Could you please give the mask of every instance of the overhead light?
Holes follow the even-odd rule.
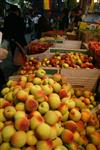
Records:
[[[78,4],[80,0],[77,0],[77,2]]]

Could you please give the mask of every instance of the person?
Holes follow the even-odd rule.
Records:
[[[38,39],[42,37],[41,36],[43,32],[48,32],[46,31],[52,30],[52,28],[49,21],[46,16],[45,14],[41,16],[38,21],[37,28],[37,37]]]
[[[6,81],[3,71],[1,67],[2,63],[3,60],[7,58],[8,54],[8,50],[4,48],[0,48],[0,92],[3,87]]]
[[[61,17],[59,23],[59,30],[64,30],[68,28],[69,23],[68,14],[68,10],[67,9],[63,9],[62,12]]]
[[[14,57],[14,53],[16,48],[16,46],[12,41],[12,39],[16,41],[23,47],[27,44],[25,38],[25,27],[24,20],[21,16],[21,13],[19,8],[15,5],[11,5],[10,10],[10,11],[9,15],[5,17],[4,22],[4,26],[3,39],[7,40],[8,41],[9,41],[11,49],[12,54],[12,58]]]

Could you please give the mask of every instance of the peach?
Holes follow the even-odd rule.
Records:
[[[41,123],[36,129],[36,134],[39,139],[44,140],[49,139],[51,132],[51,128],[48,124],[44,123]]]
[[[69,112],[66,108],[66,112],[62,115],[62,122],[64,122],[64,121],[68,120],[69,114]]]
[[[2,143],[0,146],[0,150],[10,150],[10,143],[6,142]]]
[[[5,94],[4,98],[8,101],[13,102],[14,100],[13,91],[10,91],[6,94]]]
[[[32,146],[29,146],[22,149],[23,150],[36,150],[36,147]]]
[[[53,91],[53,90],[52,86],[47,84],[48,85],[42,85],[42,89],[46,95],[48,95],[52,93]]]
[[[29,76],[28,74],[27,80],[28,82],[32,82],[35,76],[34,74],[30,74]]]
[[[11,106],[11,102],[8,101],[3,98],[0,98],[0,109],[3,108],[8,107],[6,106]]]
[[[6,121],[6,117],[4,115],[4,108],[1,108],[0,111],[0,122],[5,122]]]
[[[73,143],[68,144],[68,148],[72,150],[79,150],[78,147],[78,145],[77,144],[73,142]]]
[[[72,131],[73,132],[75,132],[77,129],[77,125],[74,121],[70,120],[69,121],[65,121],[64,123],[64,127]]]
[[[61,101],[59,95],[55,93],[51,93],[48,98],[49,106],[50,104],[51,109],[57,109],[60,105]]]
[[[25,106],[24,102],[20,102],[16,104],[15,107],[16,111],[25,111]]]
[[[97,146],[97,150],[100,150],[100,144],[98,145]]]
[[[5,124],[4,123],[0,121],[0,132],[2,130]]]
[[[55,138],[52,142],[53,142],[53,148],[57,148],[56,147],[63,144],[62,141],[63,140],[59,137]]]
[[[67,147],[64,146],[64,145],[60,145],[58,146],[53,150],[68,150]]]
[[[30,125],[31,129],[36,129],[40,124],[44,122],[44,118],[40,115],[41,116],[38,115],[34,117],[34,115],[30,120]]]
[[[89,119],[89,124],[96,127],[97,129],[99,126],[99,121],[96,113],[91,113],[90,120]]]
[[[53,149],[53,145],[52,141],[48,139],[49,140],[42,140],[37,142],[36,146],[36,150],[52,150]]]
[[[29,132],[28,130],[26,134],[27,138],[27,142],[26,140],[27,145],[34,146],[32,145],[36,145],[37,141],[37,139],[35,135],[33,130],[29,130]]]
[[[59,91],[59,95],[61,99],[68,96],[67,93],[69,93],[65,90],[67,89],[62,89]]]
[[[97,150],[96,146],[94,144],[90,143],[86,145],[86,150]]]
[[[62,133],[64,129],[61,124],[62,123],[56,123],[55,125],[57,133],[57,136],[60,136]]]
[[[62,137],[62,141],[66,144],[72,143],[74,141],[74,137],[73,134],[70,130],[66,129],[64,129],[61,136]]]
[[[86,130],[87,135],[91,135],[94,131],[95,133],[95,127],[93,126],[88,126],[87,125]]]
[[[27,99],[25,102],[25,107],[26,111],[30,112],[35,111],[37,110],[38,106],[38,102],[34,99]]]
[[[6,126],[3,128],[1,134],[2,132],[2,135],[3,141],[8,142],[10,141],[11,137],[16,131],[14,127],[15,126],[9,125],[7,126]]]
[[[79,144],[82,145],[86,146],[88,143],[89,142],[86,136],[82,136],[82,134],[80,137]]]
[[[56,93],[59,93],[60,89],[61,91],[61,87],[60,83],[55,82],[52,86],[53,87],[53,91]]]
[[[76,122],[77,126],[77,130],[80,132],[84,130],[85,126],[84,127],[84,122],[82,120],[78,120],[80,121]]]
[[[38,102],[42,102],[45,101],[45,96],[46,96],[43,90],[40,90],[38,91],[34,94],[35,98]]]
[[[22,101],[22,102],[27,100],[28,96],[28,93],[27,92],[23,90],[19,90],[16,95],[16,98],[21,101]]]
[[[44,118],[46,123],[50,124],[48,125],[52,125],[56,123],[57,123],[58,119],[57,115],[55,111],[49,110],[46,114],[45,112]]]
[[[60,82],[62,78],[61,75],[62,74],[56,73],[55,74],[54,73],[52,77],[54,81]]]
[[[42,89],[40,85],[33,85],[30,89],[30,93],[33,95],[39,91],[43,90]]]
[[[49,106],[48,102],[44,101],[45,102],[41,102],[38,107],[38,111],[42,114],[44,114],[49,111]]]
[[[15,108],[12,106],[7,106],[6,108],[5,106],[4,113],[5,117],[9,119],[14,117],[14,116],[16,112]]]
[[[6,87],[2,89],[1,92],[1,93],[3,96],[7,94],[10,90],[10,88],[8,87]]]
[[[66,111],[68,108],[65,102],[61,102],[59,108],[58,106],[58,110],[62,113],[63,116],[66,112]]]
[[[73,133],[74,137],[74,141],[77,143],[79,143],[80,137],[80,135],[78,131],[76,131]]]
[[[24,117],[26,117],[26,115],[24,111],[16,111],[14,118],[15,120],[20,119]]]
[[[52,140],[57,138],[57,133],[56,126],[54,124],[52,127],[51,125],[51,130],[50,137],[48,138],[52,139]]]
[[[10,147],[10,150],[22,150],[20,148]]]
[[[18,85],[19,85],[23,88],[25,88],[26,84],[26,81],[20,80],[19,82],[18,80]]]
[[[42,82],[41,78],[37,77],[34,77],[33,82],[34,85],[41,85],[42,83]]]
[[[28,121],[27,117],[25,117],[15,120],[15,128],[18,130],[27,131],[29,128],[29,119]]]
[[[91,91],[87,90],[86,89],[83,93],[84,97],[89,98],[91,98],[89,97],[93,95]]]
[[[83,111],[81,114],[81,120],[85,122],[88,122],[90,119],[91,113],[88,111]]]
[[[81,114],[77,109],[73,108],[72,108],[69,114],[69,118],[73,120],[74,121],[79,121],[81,118]]]
[[[91,141],[93,144],[98,145],[100,144],[100,133],[96,132],[95,132],[90,135]]]
[[[12,147],[13,146],[17,148],[23,147],[26,143],[27,137],[25,132],[23,131],[17,131],[12,135],[11,140]]]

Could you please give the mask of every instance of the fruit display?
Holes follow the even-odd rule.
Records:
[[[58,35],[62,36],[66,33],[65,32],[64,30],[53,30],[45,32],[41,35],[44,36],[48,36],[51,37],[49,36],[54,37]]]
[[[100,115],[92,110],[96,105],[95,99],[95,95],[89,90],[78,89],[74,89],[70,84],[64,81],[61,75],[57,73],[52,75],[51,77],[47,76],[45,71],[43,69],[39,69],[34,71],[33,78],[30,80],[29,76],[22,76],[17,80],[9,80],[6,85],[1,91],[0,106],[0,150],[91,150],[100,150]]]
[[[38,41],[31,41],[27,46],[26,50],[27,48],[27,54],[36,54],[41,53],[45,51],[50,47],[53,45],[50,43],[46,43]]]
[[[92,57],[87,55],[88,54],[84,54],[80,52],[74,52],[76,53],[72,52],[69,52],[71,53],[61,54],[63,55],[57,54],[56,54],[49,58],[45,58],[42,62],[42,66],[50,66],[54,67],[67,68],[69,67],[74,68],[92,68],[90,69],[94,68],[93,62],[92,64],[93,59]]]
[[[92,57],[87,55],[88,54],[84,54],[79,52],[69,52],[71,53],[61,54],[57,53],[48,55],[49,56],[42,58],[41,56],[41,59],[37,57],[36,59],[34,56],[29,57],[24,66],[21,67],[18,73],[19,74],[23,75],[27,74],[31,74],[35,71],[34,70],[39,68],[40,67],[50,67],[65,68],[88,68],[92,69],[95,68],[95,67],[92,62],[93,62],[93,58]]]

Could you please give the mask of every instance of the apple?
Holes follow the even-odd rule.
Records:
[[[34,77],[33,82],[34,85],[41,85],[42,83],[42,82],[41,78],[37,77]]]
[[[51,86],[53,87],[53,91],[56,93],[59,93],[60,89],[61,91],[61,87],[60,83],[56,82]]]
[[[15,110],[14,106],[7,106],[6,108],[5,106],[4,113],[5,117],[9,119],[14,117],[14,116],[16,112],[16,108]]]
[[[73,120],[74,121],[79,121],[81,118],[81,113],[76,109],[75,108],[71,109],[71,111],[69,113],[69,118]]]
[[[48,98],[49,106],[50,104],[51,109],[57,109],[60,105],[61,101],[59,95],[55,93],[51,93]]]
[[[49,104],[45,101],[43,102],[41,102],[38,107],[38,111],[42,114],[44,114],[49,111]]]
[[[57,123],[58,119],[58,117],[55,111],[49,110],[49,111],[45,113],[44,118],[45,122],[49,124],[50,125],[55,125],[53,124]]]
[[[17,148],[19,148],[23,147],[26,143],[27,137],[25,132],[23,131],[17,131],[12,135],[11,140],[12,147],[13,146]]]
[[[29,130],[29,132],[28,130],[26,134],[27,138],[27,142],[26,140],[27,145],[34,146],[32,145],[36,145],[37,141],[37,139],[35,135],[33,130]]]
[[[3,141],[8,142],[9,142],[12,136],[16,131],[13,125],[7,125],[9,126],[5,126],[2,130],[2,135]]]
[[[46,74],[46,71],[41,68],[35,71],[36,78],[37,77],[43,78]]]
[[[52,93],[53,91],[53,90],[52,86],[47,84],[48,85],[42,85],[42,89],[46,95],[48,95]]]
[[[25,117],[15,120],[15,128],[18,130],[27,131],[29,128],[29,119],[28,121],[27,117]]]
[[[36,150],[52,150],[53,146],[53,145],[52,141],[48,139],[49,140],[41,140],[37,142],[36,146]]]
[[[23,90],[19,90],[16,95],[16,97],[18,100],[23,102],[27,100],[28,96],[28,93],[22,89]]]
[[[16,104],[15,107],[16,111],[25,111],[25,104],[22,102],[20,102]]]
[[[44,118],[40,115],[35,115],[37,116],[33,116],[30,120],[30,128],[33,130],[37,128],[38,126],[44,122]]]

